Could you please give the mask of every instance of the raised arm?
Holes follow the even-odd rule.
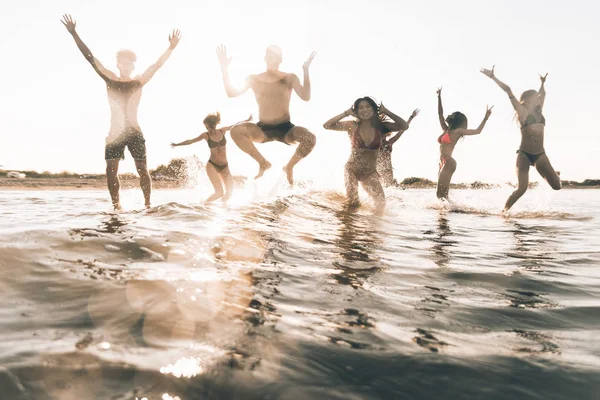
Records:
[[[520,118],[527,114],[527,110],[515,97],[510,87],[496,78],[494,70],[495,66],[493,66],[491,70],[483,68],[484,69],[479,70],[485,75],[492,79],[502,90],[506,92],[510,100],[513,107],[519,116]]]
[[[316,54],[317,53],[313,51],[303,65],[303,85],[300,84],[299,78],[295,75],[293,75],[293,79],[292,86],[297,95],[304,101],[309,101],[311,97],[311,85],[309,75],[309,68]]]
[[[453,130],[452,133],[462,135],[476,135],[481,133],[484,127],[492,112],[493,106],[491,107],[486,106],[486,112],[484,117],[478,128],[474,129],[464,129],[462,128]]]
[[[448,126],[445,120],[444,115],[441,96],[442,88],[443,87],[439,87],[436,92],[438,99],[438,115],[439,121],[443,131],[444,131],[448,130]]]
[[[172,33],[169,36],[169,42],[170,44],[168,48],[160,57],[157,62],[152,65],[141,75],[139,79],[142,84],[146,84],[154,75],[164,64],[168,60],[171,55],[173,51],[177,46],[181,38],[181,34],[178,29],[174,29]]]
[[[65,14],[61,21],[71,35],[74,39],[77,46],[86,59],[92,66],[97,73],[105,80],[110,79],[115,79],[118,77],[114,73],[106,69],[93,55],[90,50],[81,39],[76,31],[76,23],[69,14]]]
[[[406,130],[402,130],[404,131],[400,131],[388,140],[388,144],[391,146],[399,139]],[[410,126],[411,121],[418,115],[419,111],[419,109],[415,109],[407,121],[407,124]]]
[[[219,128],[221,130],[224,132],[230,131],[234,126],[239,124],[241,123],[248,122],[252,121],[253,117],[251,114],[248,118],[242,121],[240,121],[232,125]]]
[[[231,83],[230,76],[229,77],[228,67],[231,61],[231,57],[227,57],[226,47],[224,45],[220,45],[216,50],[217,54],[221,67],[222,76],[225,89],[227,96],[231,98],[239,96],[245,93],[250,87],[250,82],[253,77],[248,77],[245,82],[243,87],[238,89],[234,87]]]
[[[538,91],[540,98],[541,105],[543,106],[545,99],[546,92],[545,91],[545,83],[548,73],[547,73],[543,76],[540,74],[541,85],[539,90]]]
[[[391,118],[395,122],[391,123],[387,123],[387,122],[383,124],[388,130],[393,132],[396,131],[404,131],[409,128],[409,124],[403,119],[397,115],[386,108],[382,103],[379,108],[379,112],[384,114]]]
[[[207,138],[208,134],[207,132],[202,133],[202,134],[195,138],[191,139],[178,143],[171,143],[171,147],[183,146],[192,144],[198,142]]]
[[[323,124],[323,127],[328,130],[344,131],[348,132],[357,122],[351,121],[341,121],[345,118],[349,116],[355,116],[354,111],[350,108],[342,113],[335,116]]]

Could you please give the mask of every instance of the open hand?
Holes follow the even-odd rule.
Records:
[[[67,14],[65,14],[61,20],[62,23],[67,29],[70,33],[74,33],[75,31],[76,26],[76,22],[72,19],[71,15]]]
[[[494,78],[495,77],[494,72],[495,64],[490,71],[490,69],[487,69],[483,68],[479,71],[490,78]]]
[[[173,148],[178,146],[177,145],[177,144],[173,142],[169,145]]]
[[[490,107],[486,105],[486,109],[485,118],[487,119],[492,114],[492,110],[494,106],[492,106]]]
[[[420,111],[418,108],[414,110],[410,116],[411,119],[415,118],[419,113]]]
[[[216,53],[222,69],[227,69],[231,61],[231,57],[227,57],[227,53],[226,48],[224,45],[219,45],[217,48]]]
[[[439,87],[436,91],[437,96],[439,97],[441,96],[442,88],[443,87]]]
[[[174,49],[178,44],[181,38],[181,34],[179,30],[178,29],[174,29],[172,33],[169,36],[170,48]]]
[[[313,60],[316,55],[316,53],[317,52],[313,51],[304,63],[302,67],[304,70],[308,70],[309,67]]]
[[[546,73],[546,74],[542,76],[540,73],[539,77],[540,76],[541,83],[544,84],[548,75],[548,73]]]

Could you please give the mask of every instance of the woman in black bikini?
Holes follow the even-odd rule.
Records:
[[[359,205],[358,194],[358,183],[360,182],[369,195],[374,199],[377,208],[380,212],[385,205],[385,195],[376,170],[378,153],[380,149],[384,135],[393,131],[403,131],[409,128],[408,123],[398,116],[385,108],[382,103],[379,107],[371,97],[364,97],[356,100],[351,108],[332,118],[323,125],[325,129],[331,130],[344,131],[348,133],[351,141],[351,152],[350,157],[345,167],[345,185],[350,207]],[[351,115],[357,119],[351,121],[341,121]],[[393,122],[388,121],[386,117],[390,117]]]
[[[500,88],[506,92],[517,114],[521,129],[521,143],[517,155],[516,163],[518,180],[518,188],[508,198],[503,211],[507,212],[526,191],[528,187],[530,166],[535,166],[540,175],[547,181],[554,190],[561,190],[560,177],[551,164],[544,150],[544,137],[545,119],[542,112],[546,92],[544,86],[547,75],[540,76],[541,85],[539,90],[528,90],[522,93],[520,101],[516,99],[510,87],[497,79],[494,73],[494,66],[492,70],[482,68],[481,72],[497,83]]]
[[[384,138],[378,155],[377,166],[377,171],[381,179],[384,186],[389,186],[397,184],[397,183],[393,176],[393,169],[391,157],[393,146],[398,139],[402,136],[405,131],[398,131],[395,135]],[[415,109],[407,121],[409,125],[414,118],[418,115],[420,109]]]
[[[437,198],[447,201],[451,178],[456,169],[457,165],[456,161],[452,156],[454,148],[460,138],[466,135],[475,135],[480,134],[491,114],[492,107],[487,107],[484,118],[477,129],[467,129],[468,121],[466,116],[462,113],[457,111],[444,118],[441,95],[441,88],[437,89],[438,103],[438,115],[440,124],[444,132],[437,138],[440,145],[440,159],[437,189]]]
[[[216,129],[220,121],[220,113],[214,114],[209,114],[203,121],[207,131],[195,138],[178,143],[171,143],[172,147],[188,145],[204,140],[206,140],[211,153],[206,167],[206,171],[210,181],[214,188],[215,193],[208,197],[206,202],[210,202],[223,197],[223,201],[227,201],[231,197],[233,186],[233,179],[228,166],[226,151],[226,142],[225,133],[233,128],[233,126],[228,126]],[[241,122],[247,122],[252,120],[252,115],[248,119]],[[225,193],[223,189],[223,184],[225,187]]]

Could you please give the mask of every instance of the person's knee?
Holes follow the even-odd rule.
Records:
[[[246,136],[246,131],[244,127],[240,125],[236,125],[231,129],[230,134],[231,137],[234,142],[238,141]]]
[[[558,179],[554,179],[550,181],[549,182],[549,183],[552,189],[556,190],[560,190],[562,187],[561,183],[560,178],[556,178]]]
[[[311,148],[315,146],[316,144],[316,136],[311,132],[305,129],[302,133],[302,135],[299,141],[300,143],[305,145],[306,146]]]
[[[149,176],[149,174],[145,160],[144,162],[136,162],[136,169],[140,177],[144,177]]]

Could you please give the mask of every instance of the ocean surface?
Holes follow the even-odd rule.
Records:
[[[345,211],[341,191],[306,187],[259,194],[251,187],[238,191],[229,205],[201,203],[209,193],[197,190],[155,190],[152,209],[143,210],[140,190],[122,191],[124,212],[111,213],[107,191],[1,191],[0,199],[0,399],[146,399],[150,400],[237,399],[600,399],[600,223],[600,190],[565,190],[557,192],[541,187],[527,192],[507,218],[499,215],[510,189],[450,191],[455,205],[445,208],[436,201],[434,190],[387,189],[388,205],[385,215],[377,216],[367,200],[359,210]]]

